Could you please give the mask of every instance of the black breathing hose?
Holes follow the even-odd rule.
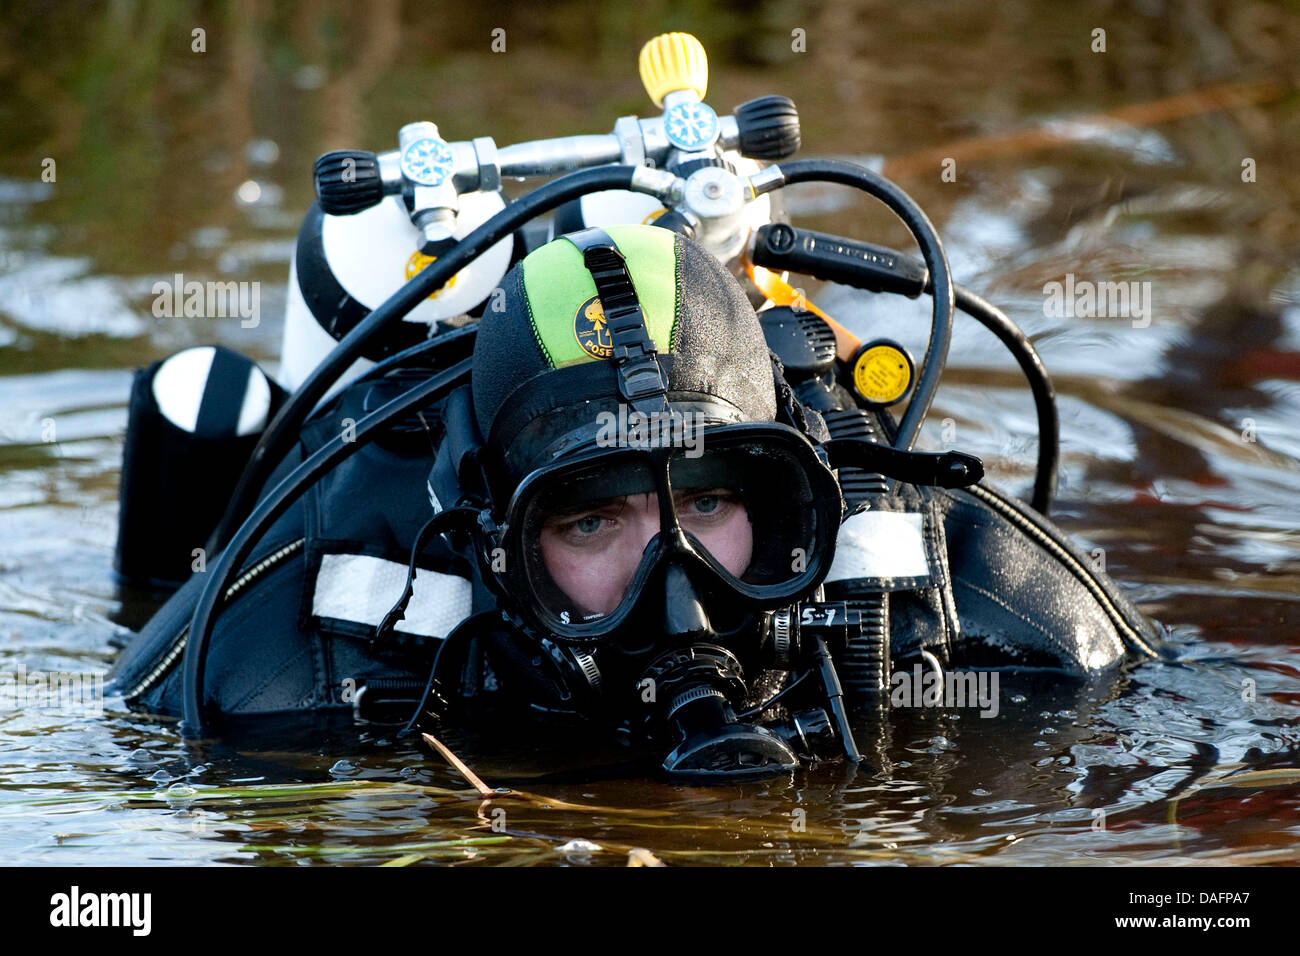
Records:
[[[421,359],[427,359],[431,361],[441,353],[458,343],[464,343],[472,352],[472,345],[478,330],[477,322],[454,330],[440,333],[433,337],[420,342],[386,358],[361,375],[357,381],[367,381],[377,379],[396,369],[404,367]]]
[[[263,483],[297,437],[299,428],[325,393],[361,354],[367,342],[385,326],[405,316],[474,259],[530,219],[588,193],[611,189],[629,189],[640,166],[608,166],[581,170],[555,180],[518,199],[477,228],[414,277],[352,329],[290,397],[261,436],[238,483],[226,512],[209,539],[207,551],[212,555],[221,549],[247,515]]]
[[[203,736],[207,729],[204,684],[207,648],[217,615],[223,606],[228,582],[241,566],[267,529],[324,473],[357,452],[376,437],[394,420],[425,406],[444,392],[460,383],[470,372],[473,360],[465,359],[448,369],[432,376],[363,418],[357,424],[354,437],[349,441],[341,434],[320,448],[283,479],[255,508],[220,555],[200,596],[191,623],[183,657],[182,680],[184,715],[183,732],[188,736]]]
[[[894,447],[904,451],[911,449],[933,401],[947,358],[953,325],[955,296],[949,265],[940,238],[923,210],[899,187],[883,177],[855,164],[832,160],[804,159],[769,167],[779,171],[787,185],[810,181],[833,182],[854,187],[875,197],[891,209],[907,226],[920,247],[935,288],[932,327],[916,391],[899,425]]]
[[[1024,373],[1033,396],[1037,418],[1039,445],[1035,478],[1030,505],[1044,516],[1048,516],[1056,491],[1059,461],[1059,421],[1054,388],[1036,349],[1021,329],[1002,310],[959,284],[955,287],[957,307],[977,320],[994,334],[1009,350]]]
[[[780,270],[789,269],[827,280],[874,292],[889,292],[912,298],[934,291],[928,267],[918,259],[893,249],[778,223],[759,227],[750,254],[753,264]],[[1022,369],[1033,395],[1038,419],[1039,446],[1037,470],[1030,504],[1044,516],[1049,512],[1056,486],[1059,455],[1059,424],[1054,390],[1040,359],[1028,338],[1004,313],[968,289],[954,283],[955,306],[982,323],[1007,347]]]

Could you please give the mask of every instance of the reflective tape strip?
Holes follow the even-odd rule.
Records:
[[[926,554],[921,513],[866,511],[851,515],[840,527],[835,555],[827,581],[853,580],[863,578],[904,578],[927,577],[931,572]]]
[[[372,556],[345,554],[328,554],[323,556],[315,585],[312,612],[314,616],[377,626],[401,596],[408,571],[407,565]],[[471,613],[472,587],[469,580],[460,576],[417,568],[412,597],[404,617],[394,630],[408,634],[444,638]]]

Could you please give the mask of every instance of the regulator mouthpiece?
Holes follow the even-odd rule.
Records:
[[[672,779],[712,781],[753,779],[788,773],[799,767],[799,758],[787,743],[771,730],[737,720],[732,704],[740,704],[747,692],[739,659],[727,649],[715,644],[697,643],[660,654],[647,668],[638,686],[654,685],[661,708],[654,722],[653,736],[673,745],[659,766]]]
[[[704,683],[680,692],[670,720],[680,740],[662,761],[662,769],[672,778],[716,783],[725,780],[747,780],[789,773],[798,768],[800,761],[792,749],[769,729],[736,721],[723,692]]]

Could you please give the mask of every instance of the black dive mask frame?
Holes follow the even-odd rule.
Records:
[[[708,593],[728,595],[754,612],[782,609],[814,593],[829,572],[844,507],[839,485],[826,461],[801,433],[788,426],[771,421],[706,427],[699,432],[704,455],[721,455],[744,447],[780,454],[788,464],[798,467],[805,483],[806,498],[790,505],[811,510],[810,540],[791,541],[802,553],[791,557],[791,573],[786,579],[762,583],[742,580],[729,572],[694,535],[684,529],[677,511],[671,473],[683,450],[669,446],[650,448],[589,449],[534,470],[519,484],[498,525],[485,515],[488,550],[482,555],[486,568],[505,567],[485,575],[527,622],[562,643],[589,648],[613,640],[631,622],[640,627],[648,620],[658,620],[663,608],[653,608],[656,589],[647,586],[673,562],[683,568]],[[529,536],[530,511],[549,487],[596,464],[607,464],[612,472],[626,465],[638,465],[652,481],[659,508],[660,530],[649,542],[618,606],[608,614],[583,620],[567,619],[545,611],[533,572],[537,559],[528,552],[534,545]]]

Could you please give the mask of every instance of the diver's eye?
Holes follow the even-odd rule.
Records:
[[[712,521],[725,520],[739,508],[743,507],[737,494],[726,489],[716,488],[686,494],[678,498],[676,506],[680,517],[684,520]]]
[[[696,497],[692,501],[692,506],[694,511],[699,514],[707,514],[715,512],[721,505],[721,498],[716,495],[704,495]]]
[[[576,531],[582,534],[594,534],[601,528],[605,519],[601,515],[593,514],[589,514],[583,516],[572,523],[571,528]]]
[[[618,498],[596,503],[590,508],[553,516],[545,522],[543,532],[573,545],[586,545],[605,540],[619,528],[621,515],[626,505],[626,498]]]
[[[589,541],[606,532],[614,525],[614,518],[598,512],[579,515],[549,525],[547,530],[553,535],[572,544],[579,544]]]

